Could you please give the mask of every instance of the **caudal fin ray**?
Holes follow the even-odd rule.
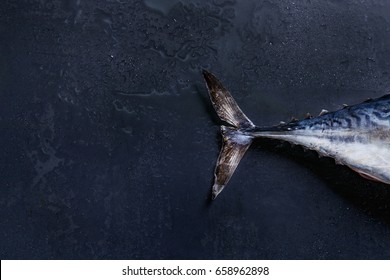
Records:
[[[216,165],[214,174],[215,178],[213,187],[212,188],[212,197],[214,200],[224,188],[229,181],[236,169],[240,161],[251,144],[252,142],[252,137],[245,134],[245,129],[256,127],[242,111],[229,92],[215,76],[207,71],[203,70],[203,75],[206,82],[212,104],[220,119],[230,125],[230,127],[222,125],[221,128],[221,132],[223,137],[222,146]]]
[[[220,119],[225,122],[237,128],[243,128],[254,127],[254,124],[250,120],[241,110],[229,92],[215,76],[203,69],[203,75],[206,82],[212,104]]]
[[[234,129],[225,126],[221,126],[221,132],[223,137],[223,141],[222,146],[217,162],[214,174],[215,178],[214,184],[212,188],[212,198],[215,199],[218,195],[224,188],[229,181],[245,153],[251,144],[252,138],[248,136],[238,135],[241,133]]]

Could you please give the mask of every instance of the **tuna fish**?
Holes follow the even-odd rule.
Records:
[[[258,127],[243,113],[229,92],[214,75],[204,70],[203,75],[208,89],[212,104],[219,117],[226,125],[221,125],[222,140],[222,147],[216,165],[214,174],[215,180],[212,189],[212,199],[216,198],[226,186],[243,156],[255,138],[271,138],[290,142],[318,152],[319,155],[334,158],[336,163],[348,166],[365,178],[383,183],[390,184],[390,94],[376,99],[370,99],[354,106],[346,106],[342,109],[332,112],[323,110],[318,117],[310,117],[300,120],[294,120],[288,123],[282,123],[269,127]]]

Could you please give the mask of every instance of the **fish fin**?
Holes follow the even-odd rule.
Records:
[[[224,188],[229,181],[240,161],[251,144],[252,142],[252,137],[243,134],[243,133],[236,129],[221,125],[221,132],[223,137],[223,141],[222,146],[217,162],[215,169],[214,176],[215,177],[214,184],[212,188],[212,199],[214,200],[218,195]]]
[[[386,182],[372,175],[353,167],[349,166],[352,170],[356,172],[362,177],[369,180],[376,182],[385,183],[389,183],[387,182]]]
[[[241,110],[229,92],[215,76],[207,71],[203,69],[203,75],[206,82],[212,104],[220,119],[225,122],[237,128],[245,128],[254,127],[254,124],[250,120]]]
[[[375,177],[365,173],[361,172],[357,173],[362,177],[369,180],[377,182],[379,182],[383,183],[383,181]]]
[[[321,116],[326,114],[330,112],[328,110],[322,109],[318,116]]]
[[[214,176],[215,177],[214,184],[212,188],[212,199],[215,199],[224,188],[229,181],[240,161],[251,144],[252,142],[252,137],[247,135],[244,133],[245,129],[256,127],[255,126],[239,107],[229,92],[215,76],[203,69],[203,75],[206,82],[212,104],[220,119],[230,125],[229,127],[222,125],[221,128],[221,132],[223,140],[221,149],[215,169]]]

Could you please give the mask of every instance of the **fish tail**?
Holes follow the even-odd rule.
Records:
[[[224,188],[230,179],[239,163],[252,142],[252,137],[244,133],[244,130],[255,127],[248,117],[241,110],[229,92],[215,76],[207,71],[203,70],[203,75],[206,82],[212,104],[220,119],[230,126],[222,125],[221,128],[221,132],[223,141],[221,150],[216,165],[214,174],[215,178],[213,187],[212,188],[212,199],[215,199]]]

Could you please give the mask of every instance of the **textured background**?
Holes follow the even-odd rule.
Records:
[[[32,0],[18,1],[2,0],[0,8],[0,258],[43,259],[116,259],[173,258],[177,259],[220,258],[301,259],[390,258],[390,187],[369,182],[331,160],[289,145],[271,141],[260,141],[250,149],[228,186],[214,203],[209,200],[214,166],[220,147],[219,122],[210,104],[199,69],[205,68],[216,74],[231,91],[246,114],[258,125],[270,125],[322,109],[337,110],[344,103],[351,104],[384,94],[390,87],[390,1],[293,1],[224,0],[202,1],[149,0],[139,1]]]

